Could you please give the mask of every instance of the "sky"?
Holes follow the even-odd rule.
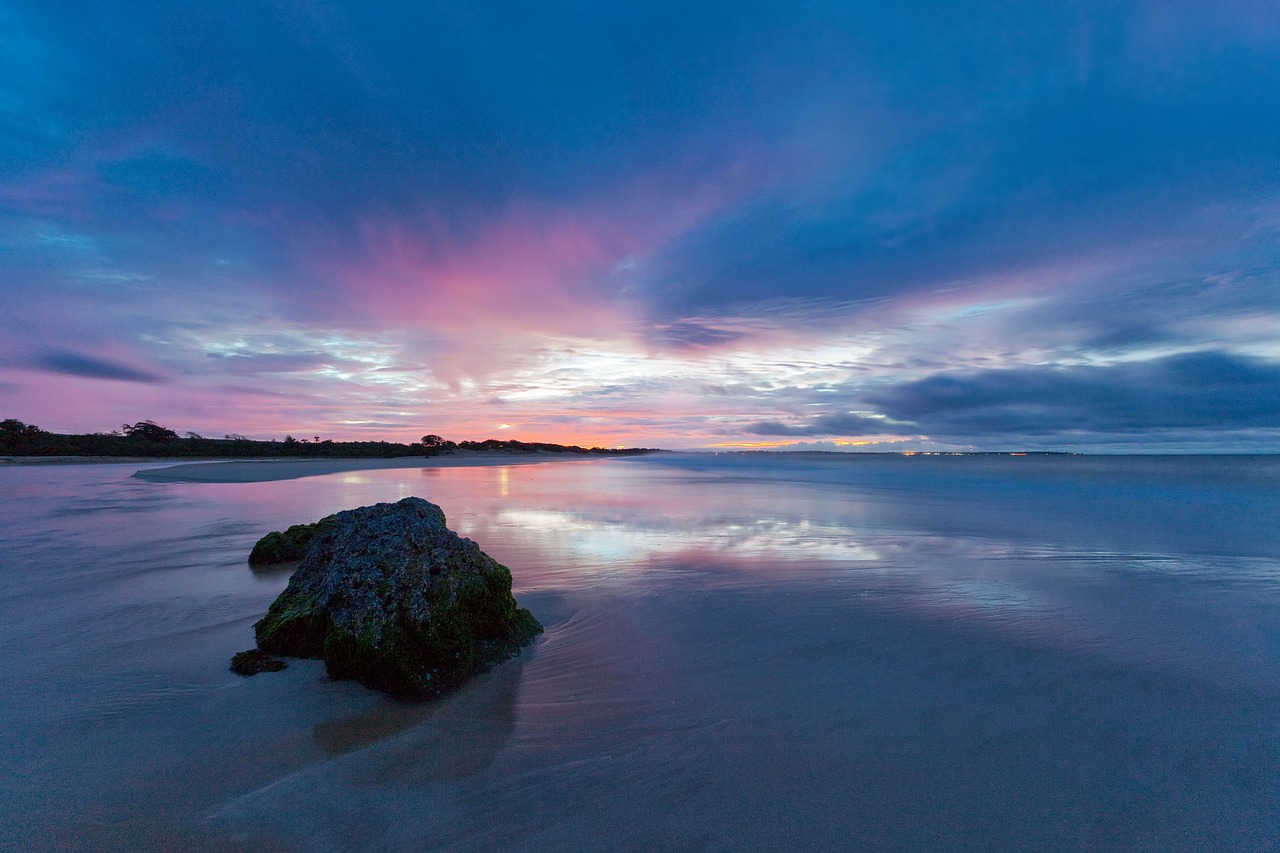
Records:
[[[0,2],[0,413],[57,432],[99,432],[148,418],[184,433],[398,440],[507,438],[609,446],[879,450],[1280,451],[1280,6],[1273,0],[1122,2],[557,2]]]

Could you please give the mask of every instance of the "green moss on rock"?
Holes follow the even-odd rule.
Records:
[[[261,538],[254,546],[248,558],[249,563],[255,565],[279,563],[302,560],[305,555],[307,548],[317,532],[327,525],[332,524],[335,517],[331,515],[315,523],[294,525],[282,532],[274,531]]]
[[[298,595],[287,597],[282,593],[271,605],[266,616],[255,625],[255,635],[259,647],[267,652],[298,657],[322,657],[326,626],[326,622],[315,615],[316,599],[314,595]]]
[[[380,504],[339,513],[315,524],[289,529],[311,528],[302,561],[286,588],[254,627],[259,648],[272,654],[323,658],[331,678],[353,678],[364,685],[399,696],[426,697],[456,685],[470,675],[511,657],[543,631],[541,624],[511,596],[511,572],[487,555],[473,542],[448,530],[441,509],[419,498],[407,498],[394,504]]]

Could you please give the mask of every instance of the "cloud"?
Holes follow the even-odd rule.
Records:
[[[746,337],[746,333],[742,331],[690,320],[672,323],[656,324],[650,329],[647,336],[648,340],[662,348],[678,350],[695,350],[715,347],[736,342]]]
[[[249,376],[279,374],[307,374],[323,368],[367,369],[367,365],[324,352],[264,353],[216,353],[208,353],[207,357],[217,360],[217,370],[236,376]]]
[[[744,431],[749,434],[764,436],[848,436],[875,435],[895,432],[894,425],[881,418],[874,418],[850,413],[822,415],[796,424],[787,424],[777,421],[762,421],[749,425]]]
[[[920,380],[893,385],[864,395],[866,401],[888,417],[929,435],[976,439],[985,436],[1018,435],[1058,436],[1065,440],[1093,435],[1126,434],[1178,429],[1227,431],[1274,427],[1280,424],[1280,363],[1216,352],[1198,352],[1104,366],[1038,367],[936,374]]]
[[[524,438],[553,438],[574,423],[580,440],[694,443],[750,436],[880,435],[887,429],[981,441],[1035,434],[1113,439],[1141,429],[1236,430],[1267,418],[1153,355],[1198,349],[1264,374],[1280,351],[1274,139],[1280,137],[1280,25],[1270,0],[1209,4],[965,4],[731,3],[584,4],[571,0],[462,6],[391,2],[382,16],[343,1],[276,5],[214,4],[175,19],[113,2],[78,4],[74,14],[41,3],[0,4],[0,78],[13,81],[0,108],[0,366],[60,373],[14,391],[37,421],[54,412],[63,422],[179,417],[199,432],[339,429],[408,418],[489,430],[494,398]],[[1265,402],[1267,382],[1234,376],[1241,394]],[[75,344],[31,361],[52,340]],[[161,378],[131,364],[165,365]]]
[[[69,351],[56,350],[44,353],[31,360],[31,366],[56,373],[79,377],[154,384],[164,382],[163,378],[155,374],[109,360]]]
[[[1267,38],[1258,38],[1240,16],[1231,27],[1202,12],[1178,16],[1184,24],[1161,45],[1144,42],[1139,23],[1095,9],[1026,12],[1009,7],[973,9],[947,27],[948,11],[904,3],[902,9],[868,17],[859,36],[838,28],[832,40],[887,37],[883,43],[856,45],[871,64],[869,78],[893,80],[895,101],[860,104],[849,127],[829,128],[809,142],[825,167],[820,181],[812,181],[806,167],[813,157],[777,147],[779,179],[747,203],[680,236],[653,258],[645,285],[656,319],[727,314],[781,296],[842,301],[875,300],[936,291],[959,280],[995,275],[1029,265],[1174,237],[1197,239],[1231,253],[1249,221],[1240,208],[1273,200],[1273,141],[1280,132],[1280,95],[1268,91],[1265,107],[1255,99],[1252,74],[1280,85],[1280,63],[1265,57]],[[914,27],[931,34],[928,57],[911,50],[894,56],[886,49]],[[827,91],[832,110],[852,101],[852,93]],[[1207,208],[1219,210],[1219,220],[1207,232],[1200,215]],[[878,147],[859,141],[873,121]],[[1236,33],[1231,51],[1223,48],[1227,30]],[[975,29],[991,35],[994,42],[972,37]],[[1107,27],[1116,37],[1099,39],[1099,27]],[[1196,62],[1173,61],[1180,50]],[[1186,22],[1203,18],[1200,30]]]
[[[888,436],[926,438],[944,447],[998,447],[1013,443],[1082,448],[1092,445],[1107,445],[1221,442],[1257,445],[1280,430],[1280,362],[1217,351],[1203,351],[1104,365],[1038,366],[940,371],[913,381],[876,380],[868,387],[851,384],[807,390],[785,388],[779,396],[766,395],[770,403],[790,406],[794,411],[828,410],[808,417],[756,421],[726,433],[758,436],[874,439]],[[831,412],[833,395],[838,397],[846,411]]]

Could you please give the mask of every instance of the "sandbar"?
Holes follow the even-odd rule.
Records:
[[[581,454],[575,453],[458,451],[451,454],[430,457],[286,459],[267,459],[185,463],[167,467],[140,470],[134,474],[135,478],[151,482],[172,483],[247,483],[275,481],[361,470],[486,466],[501,466],[553,462],[565,462],[609,458],[610,454]]]
[[[144,463],[170,461],[153,457],[115,456],[83,456],[61,455],[59,456],[0,456],[0,466],[38,466],[92,464],[113,464]]]

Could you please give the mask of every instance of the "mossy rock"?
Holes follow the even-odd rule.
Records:
[[[352,678],[367,686],[402,697],[429,697],[458,684],[471,675],[511,657],[543,631],[541,624],[511,596],[511,572],[480,550],[475,543],[448,530],[441,508],[419,498],[406,498],[394,504],[379,504],[336,514],[308,527],[313,528],[300,566],[254,630],[260,650],[276,655],[323,658],[331,678]]]
[[[334,516],[331,515],[315,523],[294,525],[282,532],[274,531],[261,538],[254,546],[247,561],[254,566],[302,560],[305,555],[307,548],[318,530],[334,522]]]

